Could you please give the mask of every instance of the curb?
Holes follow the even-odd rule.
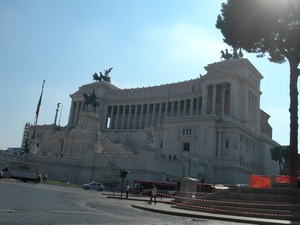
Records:
[[[186,209],[174,208],[173,205],[175,204],[170,201],[160,201],[158,200],[156,205],[154,205],[158,207],[149,207],[149,205],[144,205],[132,204],[131,207],[142,210],[151,212],[164,214],[178,216],[195,218],[199,218],[215,220],[234,222],[238,222],[252,224],[282,224],[284,225],[289,224],[300,225],[300,221],[296,221],[279,219],[263,218],[253,217],[234,215],[229,215],[209,212],[195,211]],[[148,202],[150,198],[142,197],[132,197],[127,198],[123,197],[122,199],[120,195],[114,196],[107,194],[107,198],[112,198],[122,200],[128,200],[140,202]]]
[[[300,225],[300,222],[296,221],[280,220],[271,219],[267,219],[252,217],[246,217],[229,215],[217,214],[201,212],[195,213],[188,211],[184,211],[180,212],[177,210],[173,210],[170,205],[170,210],[159,209],[153,207],[153,208],[137,205],[132,205],[133,208],[136,208],[141,210],[159,213],[170,215],[180,216],[185,217],[200,218],[216,220],[221,220],[225,221],[238,222],[254,224],[295,224]]]

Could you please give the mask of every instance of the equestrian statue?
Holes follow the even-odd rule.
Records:
[[[96,72],[93,76],[93,80],[99,81],[103,81],[102,80],[107,82],[110,83],[111,81],[109,74],[113,68],[108,69],[104,70],[104,74],[103,76],[102,72],[99,72],[100,77],[99,75],[98,77],[98,75]]]
[[[96,112],[96,107],[100,105],[100,101],[97,98],[95,92],[95,90],[93,90],[93,93],[89,96],[88,94],[84,93],[83,94],[85,100],[84,103],[85,107],[84,107],[86,111],[88,109],[88,105],[92,105],[93,107],[93,112]]]

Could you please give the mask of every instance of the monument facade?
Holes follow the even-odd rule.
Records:
[[[251,174],[278,174],[279,169],[277,163],[271,159],[270,149],[278,144],[272,138],[272,129],[268,122],[270,116],[260,108],[260,83],[263,77],[255,67],[246,59],[239,58],[213,63],[206,66],[206,74],[191,80],[170,84],[163,84],[159,86],[125,89],[119,88],[112,84],[108,69],[102,79],[97,79],[92,83],[83,85],[74,93],[70,95],[71,101],[68,124],[64,127],[53,125],[36,126],[36,138],[38,145],[38,154],[30,154],[29,160],[40,163],[42,170],[47,171],[49,177],[61,180],[69,180],[74,183],[84,183],[90,181],[100,181],[107,184],[120,182],[120,171],[125,170],[130,171],[126,179],[127,183],[132,184],[135,179],[156,180],[162,180],[162,174],[171,181],[177,178],[186,176],[196,178],[203,182],[212,183],[248,183]]]

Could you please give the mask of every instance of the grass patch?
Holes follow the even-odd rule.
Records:
[[[79,184],[75,184],[59,181],[51,180],[47,180],[47,183],[55,185],[65,186],[80,187],[82,186]]]

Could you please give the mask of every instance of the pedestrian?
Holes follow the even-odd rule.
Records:
[[[143,188],[144,188],[141,184],[140,189],[139,195],[142,196],[143,196]]]
[[[126,187],[126,198],[128,198],[128,195],[130,190],[130,186],[128,184]]]
[[[154,201],[156,205],[156,198],[157,190],[154,184],[151,190],[151,196],[149,202],[149,204],[152,204],[152,200],[154,197]]]
[[[4,178],[3,177],[3,171],[1,169],[0,175],[0,179]]]
[[[37,182],[41,182],[42,178],[41,180],[41,174],[42,173],[38,172]]]
[[[43,183],[47,183],[47,173],[45,173],[43,177]]]

